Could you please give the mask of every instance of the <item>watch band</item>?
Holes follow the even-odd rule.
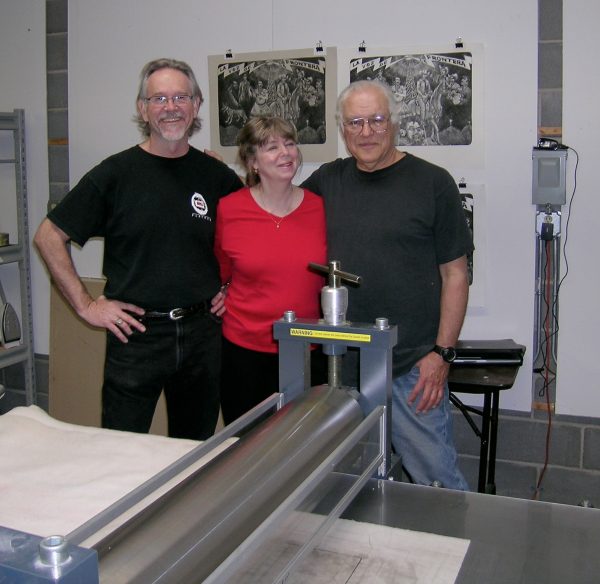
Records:
[[[453,346],[447,347],[442,347],[438,345],[434,345],[432,351],[440,355],[445,362],[451,363],[455,360],[456,356],[456,350]]]

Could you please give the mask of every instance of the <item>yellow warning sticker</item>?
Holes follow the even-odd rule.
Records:
[[[371,335],[345,332],[341,332],[309,329],[304,329],[290,328],[290,336],[312,338],[337,340],[370,343],[371,341]]]

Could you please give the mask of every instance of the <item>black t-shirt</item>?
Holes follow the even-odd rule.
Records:
[[[91,237],[104,237],[104,255],[103,270],[107,280],[105,291],[106,297],[134,303],[146,309],[167,309],[180,306],[185,307],[213,296],[220,287],[219,269],[213,250],[217,202],[223,196],[243,186],[238,176],[224,164],[192,147],[185,156],[174,158],[155,156],[136,146],[108,158],[88,172],[57,207],[47,217],[81,247]]]
[[[360,287],[348,285],[349,295],[348,320],[360,323],[373,323],[377,317],[387,317],[391,324],[398,325],[398,343],[394,350],[394,375],[398,376],[408,371],[418,359],[430,351],[435,342],[439,325],[441,284],[439,265],[457,259],[472,249],[472,243],[456,184],[448,171],[407,153],[401,160],[386,168],[372,172],[359,171],[353,158],[339,159],[320,167],[302,185],[323,197],[326,211],[328,256],[330,260],[340,260],[342,270],[362,276]]]

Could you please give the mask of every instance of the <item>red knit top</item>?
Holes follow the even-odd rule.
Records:
[[[304,189],[304,198],[299,207],[283,218],[273,216],[260,207],[251,195],[249,188],[244,188],[221,199],[218,206],[215,241],[215,252],[219,261],[222,281],[230,283],[226,300],[226,311],[223,316],[223,334],[231,342],[251,350],[276,353],[278,349],[273,337],[273,322],[281,318],[285,310],[294,310],[298,318],[320,318],[320,289],[325,283],[324,277],[308,270],[308,262],[327,264],[325,218],[322,198]]]

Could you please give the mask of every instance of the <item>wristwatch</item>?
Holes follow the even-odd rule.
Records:
[[[455,360],[457,355],[455,347],[443,347],[435,345],[432,350],[434,352],[440,355],[445,362],[451,363]]]

